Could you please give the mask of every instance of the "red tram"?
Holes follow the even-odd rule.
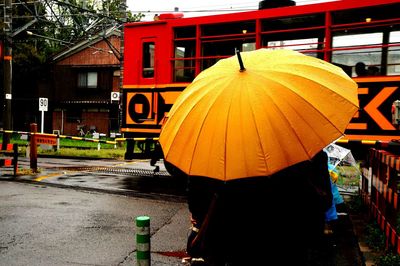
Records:
[[[328,61],[341,67],[359,84],[359,97],[360,109],[347,128],[345,141],[387,141],[400,138],[398,123],[392,123],[393,102],[400,100],[400,0],[343,0],[307,5],[293,5],[295,1],[287,1],[290,6],[268,8],[252,11],[200,17],[184,18],[179,13],[161,14],[158,21],[127,23],[124,29],[124,54],[122,100],[122,131],[126,138],[153,138],[159,135],[164,118],[180,93],[199,73],[220,59],[234,55],[234,50],[247,51],[261,48],[276,49],[292,49]],[[134,142],[138,139],[129,139],[127,147],[126,158],[134,158]],[[260,7],[269,7],[261,0]]]

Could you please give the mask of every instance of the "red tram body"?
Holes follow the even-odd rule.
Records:
[[[128,23],[124,28],[124,53],[122,99],[122,131],[127,138],[153,138],[159,135],[164,118],[180,93],[199,73],[220,59],[234,55],[234,50],[247,51],[261,48],[274,49],[292,49],[333,63],[343,68],[359,85],[359,96],[360,110],[354,117],[346,131],[345,141],[387,141],[400,138],[399,125],[392,123],[392,103],[400,98],[400,29],[400,0],[344,0],[306,5],[290,6],[218,15],[188,18],[181,18],[180,14],[162,14],[156,21]],[[366,69],[364,73],[359,73],[355,66],[360,62],[364,62]],[[133,158],[133,145],[128,145],[126,157]]]
[[[345,137],[340,140],[342,145],[348,145],[357,159],[365,160],[360,187],[360,194],[370,213],[374,217],[387,238],[387,250],[391,249],[400,254],[399,206],[400,162],[400,88],[400,0],[342,0],[308,5],[279,7],[246,12],[190,18],[181,18],[180,14],[163,14],[157,21],[126,24],[122,96],[122,131],[127,138],[131,138],[127,146],[126,158],[134,158],[134,144],[138,138],[153,138],[159,135],[164,118],[180,93],[199,73],[220,59],[234,55],[234,50],[247,51],[261,48],[274,49],[288,48],[328,61],[339,66],[358,83],[359,110],[347,128]],[[390,143],[394,145],[375,145],[372,149],[370,144]],[[172,173],[177,170],[166,165],[168,171]],[[362,151],[356,157],[356,150]]]

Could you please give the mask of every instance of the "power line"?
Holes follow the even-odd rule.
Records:
[[[221,4],[217,5],[206,5],[194,6],[190,8],[185,8],[185,7],[184,3],[182,7],[185,11],[185,9],[189,11],[196,12],[199,10],[224,10],[228,9],[232,10],[243,9],[254,9],[258,7],[258,2],[254,1],[250,2],[232,3]]]
[[[256,9],[250,8],[242,8],[240,9],[213,9],[195,10],[179,10],[179,12],[186,13],[196,13],[201,12],[199,13],[206,12],[224,12],[247,11],[251,11]],[[148,11],[142,10],[135,10],[131,12],[138,13],[144,13],[142,14],[149,13],[163,13],[174,12],[171,10],[146,10]]]
[[[258,2],[243,2],[241,3],[229,4],[209,5],[205,6],[205,5],[191,7],[186,9],[185,6],[181,7],[177,6],[179,8],[179,12],[186,13],[191,13],[214,12],[223,12],[227,11],[234,12],[258,10]],[[136,13],[164,13],[173,12],[173,10],[159,9],[153,10],[155,9],[130,9],[131,12]],[[302,5],[334,1],[339,1],[337,0],[296,0],[296,5]]]

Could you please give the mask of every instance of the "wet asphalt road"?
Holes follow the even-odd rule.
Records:
[[[151,235],[152,265],[181,265],[180,260],[184,253],[189,223],[189,215],[185,201],[185,182],[173,178],[167,174],[162,162],[158,162],[159,172],[152,172],[156,168],[143,160],[128,161],[39,158],[38,163],[40,173],[32,175],[24,174],[18,176],[16,182],[11,182],[11,172],[1,169],[0,196],[0,265],[136,265],[135,252],[135,217],[142,215],[151,216]],[[340,217],[336,240],[333,247],[330,242],[310,254],[309,265],[356,266],[363,265],[362,256],[359,251],[357,240],[354,235],[348,214]],[[29,159],[22,158],[19,165],[20,169],[29,169]],[[291,248],[290,244],[287,248],[289,256]],[[302,230],[297,227],[292,230]]]
[[[38,168],[40,172],[34,175],[19,175],[18,180],[35,181],[47,184],[97,190],[104,192],[118,193],[137,196],[142,195],[149,197],[160,198],[165,198],[185,201],[186,189],[186,185],[185,180],[173,178],[167,172],[162,161],[157,162],[156,166],[151,166],[148,160],[138,160],[122,161],[102,159],[98,160],[70,159],[46,158],[38,158]],[[20,158],[19,167],[23,169],[29,169],[30,165],[29,159],[25,158]]]
[[[0,183],[0,265],[8,266],[17,265],[47,265],[51,266],[66,265],[136,265],[136,246],[135,239],[136,235],[135,218],[144,214],[151,218],[151,251],[152,265],[180,265],[179,255],[183,254],[188,226],[187,206],[183,203],[157,200],[80,190],[61,188],[37,184],[38,185],[16,182],[2,181]],[[162,254],[175,254],[175,256],[166,256]]]
[[[165,171],[163,165],[159,163],[160,171],[153,174],[154,167],[149,165],[148,161],[85,160],[73,159],[38,158],[38,168],[40,172],[36,174],[28,174],[29,158],[19,158],[20,175],[13,180],[11,170],[0,167],[0,265],[136,265],[135,218],[144,214],[151,218],[151,254],[152,265],[179,265],[184,253],[189,223],[189,215],[185,201],[185,188],[181,182],[170,177]],[[138,169],[146,176],[136,175]]]

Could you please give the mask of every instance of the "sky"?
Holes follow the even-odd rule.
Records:
[[[184,17],[189,17],[221,13],[225,13],[228,11],[246,11],[258,9],[258,5],[259,1],[255,0],[252,1],[248,0],[200,0],[202,1],[194,0],[184,0],[186,1],[178,0],[127,0],[128,9],[134,13],[138,13],[141,12],[147,16],[142,21],[152,20],[155,13],[156,14],[170,12],[174,11],[175,7],[179,8],[179,11],[184,13]],[[299,5],[308,3],[325,2],[330,0],[296,0],[296,4]]]

